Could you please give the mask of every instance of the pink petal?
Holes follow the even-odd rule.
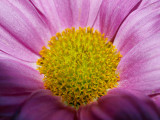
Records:
[[[45,90],[40,90],[42,91],[38,91],[32,94],[28,100],[25,103],[19,113],[17,113],[16,120],[74,120],[76,115],[74,110],[70,108],[63,106],[58,97],[52,95],[49,91]]]
[[[150,97],[145,96],[141,96],[137,97],[128,92],[128,93],[124,90],[119,91],[119,89],[114,89],[114,91],[111,90],[108,94],[108,95],[101,97],[98,101],[100,107],[104,112],[108,113],[109,116],[113,116],[111,117],[115,119],[114,120],[134,120],[159,120],[160,118],[160,112],[151,99],[148,98]],[[142,97],[143,99],[139,98]]]
[[[0,31],[0,41],[1,39],[0,46],[0,50],[16,58],[30,62],[35,62],[38,58],[39,56],[33,52],[28,49],[30,48],[26,48],[24,45],[17,41],[18,40],[11,35],[3,28],[1,26]]]
[[[99,10],[102,3],[102,0],[79,0],[80,3],[78,4],[80,4],[79,9],[79,25],[82,27],[90,26],[92,27],[98,15]]]
[[[156,94],[158,95],[154,95],[150,96],[158,107],[159,107],[159,111],[160,109],[160,94]]]
[[[64,26],[68,28],[69,26],[69,28],[76,25],[78,21],[78,9],[77,0],[54,0],[54,4],[56,8],[58,14],[61,21],[62,26]]]
[[[159,120],[160,118],[160,112],[151,99],[148,98],[150,97],[145,96],[141,96],[146,99],[143,99],[143,100],[133,95],[128,92],[121,90],[119,92],[119,89],[115,89],[110,91],[109,92],[107,95],[100,98],[97,103],[93,103],[84,107],[81,107],[78,112],[78,116],[79,120]]]
[[[145,40],[140,42],[131,49],[121,60],[118,66],[118,69],[120,73],[120,78],[119,87],[121,87],[125,89],[134,90],[136,90],[143,93],[148,95],[151,94],[159,93],[160,91],[160,63],[159,65],[160,57],[160,36],[156,36],[158,37],[147,39]]]
[[[123,56],[128,52],[137,44],[141,41],[145,41],[145,40],[150,38],[152,40],[153,37],[160,34],[160,21],[159,17],[160,11],[160,2],[158,2],[153,4],[152,4],[149,6],[142,9],[137,10],[129,15],[127,19],[124,22],[120,28],[116,36],[114,41],[114,45],[116,46]]]
[[[37,71],[30,67],[29,68],[29,64],[27,64],[23,61],[19,62],[18,60],[16,61],[14,57],[13,59],[9,56],[5,55],[1,53],[0,56],[0,116],[6,118],[10,119],[15,112],[28,96],[32,92],[39,89],[43,89],[43,84],[41,81],[42,79],[40,75]]]
[[[56,8],[54,4],[54,1],[52,0],[30,0],[33,5],[43,14],[45,19],[46,19],[46,23],[51,32],[52,37],[54,35],[61,30],[61,22],[59,18],[59,16],[57,12]]]
[[[21,63],[17,61],[11,59],[1,58],[0,59],[0,76],[1,81],[0,88],[0,94],[2,91],[2,93],[4,92],[9,93],[7,92],[13,93],[26,91],[31,92],[38,89],[42,89],[43,88],[42,77],[37,70],[36,70],[32,68],[27,65]],[[21,90],[23,91],[18,91]]]
[[[78,7],[77,0],[53,0],[55,1],[47,0],[42,0],[36,1],[38,0],[32,0],[32,1],[38,9],[40,9],[42,12],[47,18],[49,22],[48,24],[49,24],[53,27],[49,29],[53,29],[54,27],[54,30],[52,30],[52,33],[53,35],[57,32],[61,31],[66,28],[69,28],[73,26],[77,25],[78,21],[79,14],[78,13]]]
[[[16,62],[21,63],[28,66],[29,67],[34,68],[32,69],[37,69],[37,67],[36,63],[32,62],[24,61],[26,60],[19,59],[6,53],[2,51],[0,51],[0,56],[1,60],[2,58],[6,59],[10,59],[16,61]]]
[[[78,119],[81,120],[113,120],[110,116],[103,112],[101,108],[96,104],[98,103],[92,103],[92,104],[85,106],[81,107],[78,111]]]
[[[1,0],[0,3],[0,38],[2,42],[0,44],[0,49],[5,52],[20,59],[22,59],[28,61],[35,61],[39,52],[43,46],[47,44],[47,42],[50,38],[51,37],[50,32],[45,23],[42,16],[32,4],[28,1],[20,1],[14,0],[11,2],[5,0]]]
[[[75,27],[80,27],[78,26],[84,27],[89,26],[93,26],[102,2],[102,0],[53,0],[55,1],[47,0],[42,0],[36,1],[38,0],[32,0],[32,1],[39,10],[45,15],[48,20],[48,24],[51,26],[50,29],[53,29],[52,32],[53,35],[57,32],[61,31],[66,28]]]
[[[102,33],[106,33],[104,34],[110,39],[112,39],[116,33],[119,28],[119,27],[128,15],[133,9],[135,9],[134,7],[138,6],[140,2],[140,0],[122,0],[124,1],[118,0],[115,1],[111,0],[103,0],[100,10],[99,16],[97,17],[99,17],[99,21],[96,21],[96,22],[96,24],[99,24],[97,23],[98,22],[100,22],[99,25],[98,25],[95,25],[101,27],[99,28]]]
[[[142,0],[142,1],[139,7],[137,8],[142,8],[150,5],[159,1],[160,0]]]

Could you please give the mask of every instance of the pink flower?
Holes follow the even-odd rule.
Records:
[[[158,105],[160,108],[160,68],[160,0],[154,0],[149,1],[145,0],[65,0],[1,0],[0,3],[0,119],[5,120],[9,119],[22,120],[93,120],[160,120],[160,113],[157,107]],[[107,95],[98,99],[98,101],[80,108],[81,109],[76,110],[72,108],[64,106],[58,97],[51,95],[50,91],[45,89],[42,81],[43,77],[36,69],[36,61],[40,57],[39,53],[43,46],[47,46],[48,42],[52,36],[65,29],[73,27],[77,28],[80,27],[85,27],[90,26],[105,34],[123,56],[117,68],[120,74],[120,81],[117,89],[110,90]],[[155,103],[150,99],[151,97],[155,102]]]

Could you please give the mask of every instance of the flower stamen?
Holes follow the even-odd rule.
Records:
[[[63,101],[68,105],[78,108],[81,105],[87,104],[93,101],[101,96],[105,95],[107,90],[114,87],[118,86],[119,74],[115,71],[122,56],[115,48],[111,42],[107,41],[107,38],[104,37],[104,34],[102,34],[96,30],[94,32],[94,29],[89,27],[85,28],[81,28],[77,29],[74,28],[70,29],[65,29],[62,33],[58,33],[53,37],[51,39],[48,44],[49,48],[43,47],[40,52],[41,58],[37,60],[38,68],[41,74],[44,74],[44,79],[43,79],[45,87],[53,92],[53,94],[57,96],[61,96]]]

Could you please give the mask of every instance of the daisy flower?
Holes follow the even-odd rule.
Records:
[[[96,120],[160,120],[160,98],[159,96],[160,88],[160,0],[154,0],[149,1],[145,0],[81,0],[1,0],[0,3],[0,119],[5,120]]]

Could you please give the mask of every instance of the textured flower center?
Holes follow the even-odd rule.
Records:
[[[118,83],[117,82],[119,79],[119,75],[116,71],[116,69],[121,57],[121,54],[117,52],[117,51],[111,42],[107,42],[107,38],[104,37],[101,33],[96,30],[95,31],[89,27],[87,28],[80,28],[75,30],[75,28],[70,29],[66,29],[61,33],[57,33],[56,36],[52,37],[48,44],[49,48],[44,47],[40,52],[41,58],[37,60],[38,68],[41,74],[44,74],[44,84],[46,88],[52,91],[54,95],[62,97],[62,101],[71,106],[77,108],[81,105],[87,104],[106,94],[107,90],[111,88],[116,87]]]

